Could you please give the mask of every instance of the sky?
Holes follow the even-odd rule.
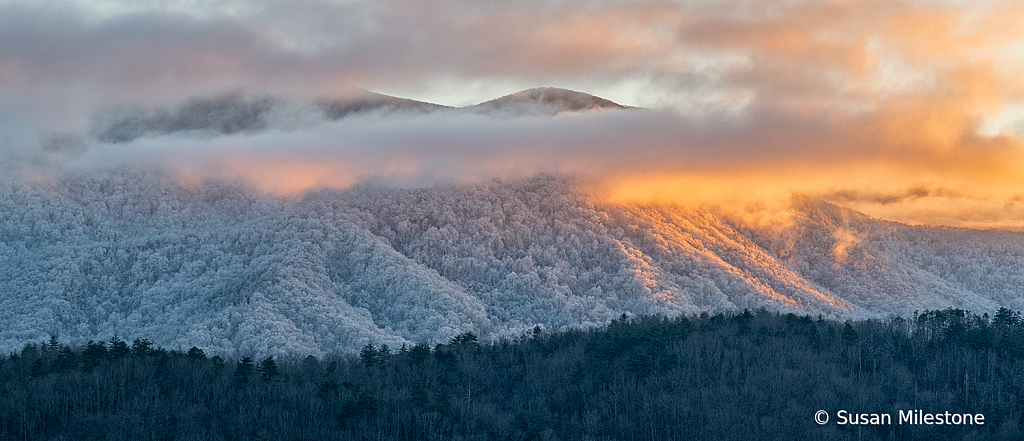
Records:
[[[742,210],[776,206],[795,194],[818,196],[878,217],[902,222],[988,228],[1024,229],[1024,37],[1022,1],[756,0],[526,0],[513,2],[484,0],[52,1],[0,1],[0,173],[21,176],[56,170],[133,165],[167,167],[184,176],[245,178],[270,191],[292,194],[320,186],[342,187],[364,181],[419,185],[524,177],[540,172],[566,172],[601,181],[610,200],[714,203]],[[354,87],[452,106],[474,104],[529,87],[563,87],[649,110],[499,120],[478,115],[370,116],[321,124],[300,121],[265,133],[206,138],[172,136],[145,138],[128,144],[104,145],[89,138],[90,126],[104,110],[121,106],[174,106],[192,98],[235,92],[303,100],[342,95]],[[52,139],[74,139],[75,148],[53,152]]]

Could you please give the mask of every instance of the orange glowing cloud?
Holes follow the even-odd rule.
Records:
[[[166,166],[187,175],[247,180],[265,190],[285,194],[376,179],[415,184],[466,182],[547,172],[577,173],[605,183],[610,201],[667,201],[780,210],[793,194],[819,196],[882,217],[906,222],[1008,228],[1024,227],[1019,203],[1024,172],[1024,142],[1010,130],[998,135],[982,134],[982,126],[1024,102],[1024,29],[1016,23],[1024,11],[1021,1],[973,3],[869,0],[799,1],[782,4],[742,0],[715,2],[640,1],[627,4],[583,0],[489,3],[448,0],[359,2],[271,1],[254,8],[198,13],[185,6],[86,20],[73,11],[0,5],[0,110],[0,125],[12,132],[71,130],[86,126],[92,111],[105,105],[167,103],[230,88],[300,97],[335,96],[353,82],[371,88],[429,90],[432,83],[560,85],[622,100],[628,105],[663,104],[663,111],[599,112],[543,118],[504,119],[462,114],[366,117],[215,139],[170,136],[120,145],[86,145],[83,152],[43,153],[24,146],[13,157],[70,168],[141,164]]]

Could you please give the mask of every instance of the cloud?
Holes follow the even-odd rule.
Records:
[[[50,91],[67,99],[69,93],[110,99],[155,101],[214,92],[229,88],[322,95],[355,83],[373,88],[423,90],[444,81],[517,83],[531,85],[588,85],[613,91],[640,82],[625,104],[665,102],[684,108],[695,98],[797,108],[806,111],[851,112],[880,107],[886,100],[911,98],[930,105],[938,98],[974,100],[969,112],[980,106],[996,106],[1015,77],[1020,54],[1005,51],[1022,38],[1011,19],[1019,5],[982,6],[860,0],[791,2],[783,5],[737,0],[710,3],[700,2],[527,1],[510,3],[456,1],[349,1],[303,0],[258,2],[199,7],[188,2],[165,2],[161,8],[123,7],[127,12],[95,18],[88,3],[62,8],[3,5],[2,75],[8,90]]]
[[[975,3],[865,0],[799,1],[782,4],[743,0],[721,2],[540,0],[518,2],[273,0],[197,6],[191,2],[161,2],[159,7],[133,2],[107,2],[104,10],[83,2],[60,8],[0,2],[0,122],[8,131],[4,156],[12,162],[70,168],[136,164],[168,166],[202,176],[246,177],[271,190],[291,192],[320,185],[341,186],[372,178],[409,183],[460,182],[554,171],[585,174],[608,182],[611,199],[753,203],[768,198],[784,200],[794,193],[821,195],[872,214],[903,221],[1016,228],[1024,224],[1017,207],[1024,148],[1016,135],[979,135],[987,122],[1020,104],[1024,32],[1015,21],[1024,7],[1019,1]],[[549,118],[495,119],[477,115],[372,116],[214,138],[177,135],[146,137],[124,145],[105,145],[88,141],[88,125],[99,110],[115,105],[164,106],[234,90],[301,100],[342,94],[353,85],[431,95],[433,89],[451,91],[456,83],[475,98],[494,91],[483,85],[565,86],[635,105],[665,106],[665,111],[605,112]],[[449,101],[466,102],[468,97],[455,95]]]

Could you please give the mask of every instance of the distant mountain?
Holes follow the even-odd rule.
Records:
[[[361,89],[355,93],[349,96],[321,101],[321,106],[328,119],[335,120],[352,115],[376,112],[394,112],[425,113],[449,109],[453,109],[452,107],[381,94]]]
[[[518,182],[431,189],[358,188],[322,191],[297,199],[277,199],[240,186],[211,183],[185,189],[168,179],[138,170],[69,175],[54,182],[0,186],[0,293],[0,353],[54,336],[71,345],[91,340],[147,338],[167,348],[196,346],[222,355],[356,351],[365,344],[437,343],[469,330],[485,339],[519,335],[537,325],[552,328],[599,325],[623,314],[683,314],[751,308],[848,318],[908,317],[916,310],[955,307],[990,313],[1001,306],[1024,311],[1024,234],[912,226],[878,220],[815,199],[798,202],[786,227],[756,228],[706,209],[664,205],[606,204],[592,198],[571,180],[545,175]]]
[[[286,116],[302,109],[307,113],[315,114],[312,119],[331,121],[353,116],[371,114],[424,114],[441,111],[470,112],[502,117],[553,115],[564,112],[577,112],[602,109],[626,109],[630,108],[596,96],[564,89],[552,88],[537,88],[523,91],[472,106],[458,108],[381,94],[361,89],[354,90],[341,96],[308,103],[291,103],[284,99],[269,97],[249,97],[237,92],[214,97],[196,98],[176,107],[147,108],[135,107],[110,110],[94,120],[91,136],[102,143],[127,143],[142,137],[184,133],[211,136],[260,131],[280,126],[288,126]]]
[[[170,109],[166,108],[146,109],[137,107],[115,110],[103,115],[94,122],[93,136],[99,141],[107,143],[125,143],[144,136],[163,135],[182,132],[194,132],[229,135],[240,132],[251,132],[265,129],[268,124],[268,115],[274,107],[281,104],[281,100],[268,97],[246,97],[238,92],[209,98],[195,98],[176,108]]]
[[[593,95],[560,88],[545,87],[525,90],[472,106],[467,109],[480,113],[505,115],[510,116],[541,115],[553,115],[564,112],[574,112],[604,109],[626,109],[627,107]]]

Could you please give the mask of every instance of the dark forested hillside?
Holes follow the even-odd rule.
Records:
[[[992,317],[949,308],[885,321],[843,322],[807,316],[758,312],[677,317],[620,317],[601,329],[548,332],[537,328],[517,338],[482,344],[472,332],[458,335],[445,344],[392,347],[368,344],[356,355],[292,358],[248,357],[228,360],[208,356],[198,348],[182,351],[155,348],[149,340],[93,342],[73,349],[55,339],[30,345],[0,361],[0,438],[14,440],[57,439],[224,439],[494,440],[841,439],[860,440],[1017,439],[1024,416],[1024,325],[1020,314],[1003,308]],[[854,413],[942,412],[984,414],[984,425],[914,425],[896,423],[874,426],[837,424],[838,411]],[[818,410],[829,412],[833,420],[822,426],[813,421]]]

